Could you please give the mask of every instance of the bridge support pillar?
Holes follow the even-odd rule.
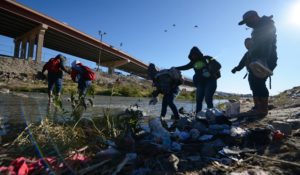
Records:
[[[14,50],[14,56],[15,58],[19,58],[20,54],[20,40],[14,40],[15,45]]]
[[[42,49],[44,41],[44,38],[45,30],[41,30],[37,36],[37,41],[36,56],[36,62],[41,62],[42,58]]]
[[[33,60],[34,46],[35,38],[33,37],[31,37],[29,41],[28,56],[28,60],[31,61]]]
[[[34,51],[36,53],[35,56],[35,61],[37,62],[41,62],[42,58],[42,50],[44,42],[44,37],[45,33],[48,28],[48,26],[44,24],[42,24],[34,28],[20,36],[16,38],[15,39],[15,57],[19,57],[23,59],[33,60]],[[19,48],[20,42],[22,42],[21,47],[21,55],[18,53],[20,53]],[[36,45],[36,50],[35,47],[35,43]],[[29,45],[28,47],[26,46]]]
[[[25,38],[22,40],[21,49],[21,54],[20,58],[22,59],[26,59],[27,45],[27,41]]]
[[[108,74],[110,75],[114,74],[115,70],[115,68],[113,67],[108,67]]]

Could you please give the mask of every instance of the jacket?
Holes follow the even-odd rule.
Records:
[[[251,62],[257,60],[255,59],[259,59],[268,65],[268,67],[272,70],[274,70],[277,65],[277,58],[278,60],[276,48],[277,50],[276,41],[276,30],[272,16],[270,17],[264,16],[262,17],[261,17],[257,24],[253,29],[251,36],[253,43],[250,49],[249,50],[249,55],[248,55]]]
[[[213,73],[209,72],[209,70],[208,63],[213,60],[215,60],[210,56],[202,56],[204,57],[197,59],[199,60],[193,61],[191,60],[189,63],[183,66],[175,67],[176,69],[181,70],[187,70],[193,68],[195,72],[193,79],[194,85],[196,85],[200,82],[204,82],[210,79],[216,79],[221,76],[219,71],[216,73],[214,73],[218,75],[213,75]]]

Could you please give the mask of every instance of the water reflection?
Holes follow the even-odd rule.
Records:
[[[12,94],[0,94],[0,112],[1,116],[7,118],[9,123],[23,123],[36,122],[41,121],[42,118],[46,116],[53,118],[65,115],[70,115],[70,113],[67,114],[61,111],[52,105],[48,105],[47,95],[43,93],[14,93]],[[157,105],[153,106],[148,106],[149,99],[147,98],[118,97],[99,96],[95,96],[94,101],[94,108],[88,108],[84,115],[86,116],[99,117],[103,116],[104,111],[106,108],[110,108],[111,115],[113,115],[122,112],[131,105],[138,105],[140,109],[151,115],[158,116],[160,115],[161,106],[160,101]],[[189,112],[194,111],[195,107],[195,103],[188,101],[176,100],[176,104],[178,108],[182,107]],[[63,108],[67,111],[72,111],[71,102],[68,100],[69,96],[63,96]],[[167,115],[171,115],[171,111],[169,108]]]

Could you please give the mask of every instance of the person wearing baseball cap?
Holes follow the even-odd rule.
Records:
[[[277,65],[277,58],[276,33],[276,28],[273,19],[272,21],[273,16],[264,16],[260,17],[256,11],[252,10],[245,12],[241,20],[237,25],[245,25],[253,29],[251,35],[251,39],[252,43],[249,49],[247,54],[250,66],[249,72],[248,79],[250,86],[251,91],[252,89],[253,96],[256,100],[255,108],[248,112],[247,114],[260,117],[265,117],[268,113],[268,102],[269,92],[266,83],[268,76],[264,77],[259,76],[251,66],[251,63],[262,63],[260,68],[265,68],[271,71],[273,71]]]

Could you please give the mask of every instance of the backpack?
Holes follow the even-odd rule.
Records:
[[[170,92],[173,88],[182,84],[183,83],[183,79],[180,71],[174,68],[170,68],[172,69],[164,69],[158,72],[155,76],[154,80],[157,87],[161,90],[163,94],[166,94]]]
[[[211,58],[210,60],[209,58],[208,64],[208,68],[209,72],[213,75],[213,77],[217,79],[221,77],[220,68],[221,70],[221,64],[217,61],[215,59]]]
[[[47,68],[45,69],[49,71],[47,72],[57,73],[61,71],[60,66],[61,66],[61,62],[60,58],[52,58],[46,63],[45,67]]]
[[[82,76],[86,79],[94,81],[92,80],[96,80],[96,73],[92,71],[93,70],[88,67],[81,64],[80,66],[82,67],[84,71]]]
[[[177,86],[181,85],[182,83],[183,85],[183,77],[180,71],[174,68],[170,68],[172,69],[164,69],[158,72],[155,76],[156,80],[159,77],[164,76],[169,77],[172,82],[173,80],[173,83]]]

